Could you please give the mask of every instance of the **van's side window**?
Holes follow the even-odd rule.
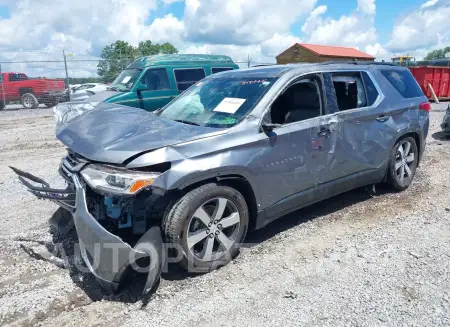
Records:
[[[332,78],[339,110],[341,111],[364,107],[368,106],[363,82],[362,81],[360,72],[349,72],[347,73],[336,73],[332,74]]]
[[[174,69],[174,72],[178,90],[183,91],[187,89],[193,84],[202,79],[205,77],[205,72],[203,68],[195,68],[193,69]]]
[[[147,86],[147,90],[151,91],[164,90],[169,90],[170,88],[167,72],[165,68],[159,68],[155,69],[149,69],[147,70],[142,78],[140,83],[144,84]]]
[[[212,68],[211,69],[212,74],[225,71],[232,70],[234,69],[230,67],[214,67]]]

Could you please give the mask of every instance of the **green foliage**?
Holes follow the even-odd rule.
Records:
[[[428,53],[424,60],[430,60],[444,58],[446,53],[450,52],[450,46],[442,49],[435,50]]]
[[[138,57],[143,56],[147,56],[159,54],[171,54],[178,53],[178,51],[171,43],[155,44],[150,41],[151,40],[141,41],[137,48],[124,41],[119,40],[107,46],[103,50],[101,55],[102,59],[97,66],[97,72],[104,82],[112,82],[120,72]]]

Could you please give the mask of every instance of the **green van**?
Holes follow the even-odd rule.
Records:
[[[162,107],[168,103],[193,84],[207,76],[216,73],[228,70],[240,69],[229,56],[219,55],[181,54],[174,54],[170,55],[157,55],[138,58],[125,69],[119,75],[110,86],[107,91],[101,92],[91,96],[86,101],[115,103],[144,109],[148,111],[153,111]]]

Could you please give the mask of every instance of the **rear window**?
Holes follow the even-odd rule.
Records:
[[[404,98],[411,98],[420,97],[424,95],[413,76],[412,75],[409,70],[381,70],[381,72],[386,78]]]
[[[203,68],[196,68],[194,69],[175,69],[174,72],[176,80],[178,90],[183,91],[189,88],[191,85],[205,77],[205,72]]]

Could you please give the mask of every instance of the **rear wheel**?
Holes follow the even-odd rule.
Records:
[[[239,250],[239,245],[245,238],[248,226],[249,217],[247,205],[243,196],[236,189],[215,184],[206,184],[191,191],[185,195],[170,208],[163,222],[163,228],[166,240],[173,246],[177,246],[182,258],[180,264],[184,268],[191,272],[207,272],[225,265],[235,257]]]
[[[26,109],[34,109],[38,107],[39,105],[38,99],[37,99],[33,93],[24,93],[21,98],[21,102],[22,106]]]
[[[398,141],[391,151],[388,172],[388,182],[395,190],[402,191],[408,188],[412,182],[415,175],[418,162],[418,151],[416,141],[411,137],[406,137]]]

